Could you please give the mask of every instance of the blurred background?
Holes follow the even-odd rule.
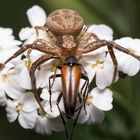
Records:
[[[114,32],[114,39],[120,38],[124,36],[130,36],[134,38],[140,38],[140,0],[10,0],[0,0],[0,26],[5,27],[10,27],[14,29],[14,33],[18,39],[18,33],[22,27],[30,26],[26,17],[26,10],[32,6],[36,4],[40,5],[45,9],[47,14],[56,9],[61,8],[68,8],[73,9],[77,11],[84,17],[85,23],[90,24],[106,24],[112,28]],[[106,112],[106,118],[102,124],[90,125],[77,125],[74,133],[73,140],[79,139],[80,140],[140,140],[140,73],[134,77],[128,78],[124,78],[120,79],[118,83],[114,85],[113,89],[114,91],[114,99],[113,103],[114,107],[110,112]],[[0,140],[12,140],[10,139],[19,140],[25,139],[28,140],[52,140],[65,139],[65,133],[63,132],[59,133],[55,132],[50,136],[37,134],[32,130],[26,130],[20,127],[20,126],[17,122],[11,123],[8,122],[4,109],[1,106],[0,111]]]

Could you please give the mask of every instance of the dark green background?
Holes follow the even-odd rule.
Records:
[[[18,33],[22,27],[30,26],[26,17],[26,10],[33,5],[38,4],[45,9],[47,13],[59,8],[69,8],[77,10],[83,16],[86,23],[91,24],[93,23],[98,24],[106,24],[111,27],[114,31],[114,38],[120,38],[124,36],[130,36],[134,38],[140,38],[140,0],[0,0],[0,26],[5,27],[10,27],[14,29],[14,32],[18,39]],[[112,111],[106,112],[106,118],[102,124],[86,126],[87,125],[77,125],[74,135],[73,140],[79,139],[80,140],[140,140],[140,73],[134,77],[120,79],[118,83],[114,85],[113,89],[114,91],[114,99],[113,103],[114,107]],[[26,130],[20,127],[17,122],[12,123],[8,123],[4,109],[5,108],[0,108],[0,140],[26,140],[52,140],[65,139],[64,133],[57,133],[55,132],[50,136],[45,135],[43,136],[34,132],[33,130]]]

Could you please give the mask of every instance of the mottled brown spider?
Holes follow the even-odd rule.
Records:
[[[116,76],[117,70],[117,62],[113,49],[116,49],[127,54],[132,56],[137,59],[140,60],[140,56],[138,56],[134,54],[129,50],[122,47],[118,45],[112,41],[108,41],[99,39],[95,34],[87,32],[88,27],[85,27],[83,18],[76,12],[72,10],[66,9],[61,9],[53,12],[48,16],[46,26],[40,27],[36,27],[36,30],[44,30],[48,34],[50,41],[50,43],[42,39],[38,39],[36,40],[31,44],[26,45],[22,46],[19,50],[4,63],[4,65],[14,58],[21,54],[27,50],[29,55],[33,49],[44,53],[46,54],[42,56],[37,60],[33,63],[29,71],[31,79],[32,86],[32,90],[37,101],[44,114],[45,112],[40,102],[40,99],[37,93],[35,75],[35,70],[42,64],[51,59],[59,59],[62,65],[65,63],[67,58],[73,55],[76,59],[76,63],[78,63],[82,56],[82,55],[96,50],[102,47],[103,47],[107,46],[109,54],[110,54],[112,61],[114,65],[114,73],[113,77],[112,82],[114,82]],[[87,43],[92,37],[95,41],[92,42],[88,44]],[[54,81],[56,73],[55,75],[54,73],[53,80]],[[53,83],[52,85],[49,87],[52,87]]]

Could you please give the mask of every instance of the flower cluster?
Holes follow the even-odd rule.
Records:
[[[7,117],[10,122],[14,122],[17,118],[19,123],[23,128],[28,129],[32,129],[34,128],[36,132],[44,134],[51,134],[52,131],[60,131],[64,130],[64,127],[61,118],[60,112],[58,108],[56,103],[58,97],[62,91],[61,79],[59,78],[56,79],[52,89],[52,98],[51,102],[52,106],[51,110],[49,101],[50,97],[48,90],[49,86],[49,78],[53,73],[58,64],[58,60],[52,60],[48,61],[42,65],[37,69],[35,73],[36,81],[36,85],[41,99],[41,103],[45,110],[46,114],[43,114],[38,104],[33,95],[32,90],[31,82],[29,74],[29,70],[31,66],[43,53],[33,50],[30,55],[30,60],[27,56],[27,52],[17,57],[4,66],[0,73],[0,105],[6,107]],[[82,109],[77,122],[82,124],[83,123],[89,124],[98,122],[102,122],[104,118],[104,111],[108,111],[112,109],[113,94],[109,87],[112,83],[114,72],[114,65],[111,58],[109,54],[106,46],[87,54],[83,56],[80,62],[87,73],[90,83],[95,79],[96,87],[92,89],[88,95],[85,105]],[[38,26],[44,26],[47,22],[47,17],[45,11],[39,6],[35,5],[27,11],[27,16],[30,23],[32,27],[26,27],[21,29],[19,36],[21,41],[15,40],[12,29],[8,28],[0,28],[0,64],[4,63],[13,53],[20,49],[19,45],[31,44],[37,39],[43,39],[49,42],[48,34],[42,30],[39,30],[37,34],[35,27]],[[119,72],[122,72],[130,76],[137,74],[140,68],[140,61],[133,57],[117,50],[113,49],[118,63],[117,72],[115,79],[115,83],[119,78]],[[105,25],[91,25],[86,32],[95,33],[99,38],[104,40],[113,41],[113,32],[111,28]],[[125,37],[120,39],[114,40],[114,42],[126,48],[135,54],[140,56],[140,39],[133,39],[129,37]],[[65,115],[65,111],[62,98],[59,104],[61,110]],[[80,89],[83,83],[81,79]],[[60,73],[59,69],[56,73]],[[75,115],[73,119],[75,119]]]

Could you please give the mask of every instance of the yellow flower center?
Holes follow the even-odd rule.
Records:
[[[20,103],[18,103],[18,105],[16,107],[16,112],[19,113],[22,111],[22,106],[24,106]]]
[[[56,61],[52,63],[52,66],[50,71],[53,72],[57,69],[56,68],[60,65],[60,62]]]
[[[133,49],[129,47],[130,48],[127,48],[129,51],[135,54],[136,51]]]
[[[25,61],[25,66],[29,69],[30,69],[32,65],[32,61],[29,57],[28,60]]]
[[[87,100],[86,101],[86,105],[90,106],[92,102],[93,96],[88,96]]]
[[[11,74],[5,73],[7,74],[2,74],[2,81],[5,82],[7,81],[10,75]]]
[[[99,69],[103,69],[104,67],[104,62],[101,60],[97,60],[95,64],[92,65],[92,68],[95,70]]]

